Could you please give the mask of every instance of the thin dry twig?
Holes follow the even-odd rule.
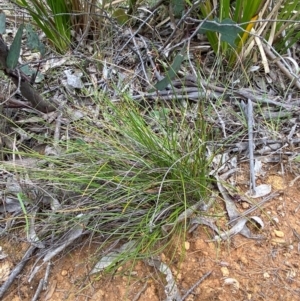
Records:
[[[19,274],[25,266],[27,262],[30,258],[36,249],[36,247],[34,246],[30,246],[26,252],[22,259],[16,266],[12,271],[10,275],[0,288],[0,299],[2,299],[2,298],[15,279]]]
[[[272,60],[275,61],[280,70],[291,80],[293,85],[294,85],[299,89],[300,89],[300,85],[299,78],[291,73],[284,65],[281,61],[277,60],[277,58],[273,53],[269,47],[265,45],[263,45],[263,48],[268,57]]]
[[[142,54],[140,52],[138,45],[136,41],[136,39],[131,30],[130,29],[131,36],[132,34],[132,39],[135,47],[136,53],[137,53],[140,60],[140,61],[144,75],[145,81],[146,79],[147,84],[151,84],[150,83],[147,72],[145,66],[143,58],[142,59]],[[144,39],[143,42],[145,45]]]
[[[50,270],[51,264],[52,263],[48,262],[47,267],[46,269],[44,278],[39,281],[39,284],[33,297],[31,301],[37,301],[42,290],[46,290],[49,276],[50,274]]]
[[[44,284],[44,279],[41,279],[39,282],[39,284],[33,297],[31,300],[32,301],[37,301],[41,292],[42,292]]]
[[[156,7],[156,9],[152,11],[148,17],[144,20],[143,21],[139,27],[131,36],[122,47],[122,48],[119,49],[119,52],[120,54],[131,41],[131,39],[137,35],[141,30],[146,23],[147,25],[148,20],[154,15],[157,9]]]
[[[252,207],[247,210],[246,210],[237,217],[234,218],[230,220],[227,224],[228,225],[237,222],[240,218],[244,218],[245,217],[254,211],[258,209],[261,209],[264,204],[270,200],[280,195],[280,193],[279,192],[275,192],[263,198],[263,200],[256,204]]]
[[[191,41],[198,33],[200,29],[206,20],[208,20],[213,13],[215,12],[216,8],[216,7],[211,10],[211,11],[206,17],[204,20],[202,20],[194,31],[188,38],[184,39],[178,43],[174,45],[171,47],[167,48],[167,50],[165,51],[169,52],[173,50],[186,43],[187,42]],[[162,49],[164,49],[163,47]]]
[[[193,3],[193,4],[184,15],[178,22],[176,25],[176,27],[173,31],[171,35],[169,37],[165,42],[161,49],[160,48],[160,52],[162,52],[170,42],[174,36],[176,34],[177,30],[180,26],[186,19],[190,14],[196,7],[198,8],[200,3],[204,1],[203,0],[199,0]],[[213,12],[211,12],[208,16],[209,17]],[[201,24],[202,26],[202,23]]]
[[[194,289],[198,286],[207,278],[211,275],[212,271],[210,271],[208,272],[201,277],[193,286],[189,289],[181,299],[180,301],[184,301],[188,296],[188,295],[192,293]]]
[[[250,187],[254,196],[256,193],[256,183],[254,167],[254,151],[253,132],[253,125],[254,121],[253,114],[253,107],[252,102],[249,98],[248,101],[247,109],[248,129],[248,148],[249,154],[250,174]]]
[[[138,301],[142,293],[146,290],[148,284],[147,281],[141,289],[136,295],[133,299],[132,301]]]

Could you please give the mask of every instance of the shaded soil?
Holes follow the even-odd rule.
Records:
[[[288,184],[295,177],[291,175],[282,177],[277,171],[270,170],[268,175],[262,182],[271,184],[274,191],[278,190],[282,192],[280,196],[269,201],[262,210],[253,214],[261,217],[265,224],[264,229],[260,231],[267,239],[260,241],[247,239],[239,235],[233,237],[229,240],[221,243],[209,242],[212,234],[210,229],[200,226],[188,236],[185,242],[173,238],[171,248],[160,256],[161,261],[167,264],[171,269],[182,296],[206,273],[211,271],[211,275],[204,280],[189,294],[185,300],[220,300],[225,301],[240,300],[279,300],[293,301],[300,300],[300,280],[299,271],[300,259],[300,221],[299,217],[300,199],[300,189],[298,180],[291,188]],[[68,254],[61,255],[52,262],[49,280],[45,290],[40,295],[39,300],[57,301],[62,300],[86,300],[109,301],[116,300],[150,301],[166,300],[164,290],[166,282],[165,276],[154,268],[144,262],[131,263],[118,269],[114,275],[88,275],[95,261],[94,255],[98,245],[85,243],[80,249],[70,250]],[[33,265],[30,261],[24,270],[4,297],[3,301],[26,301],[32,300],[40,279],[44,276],[38,274],[29,284],[27,276]],[[5,279],[6,275],[19,261],[28,247],[27,243],[22,243],[16,238],[10,238],[9,242],[1,241],[2,250],[10,256],[0,261],[0,278]],[[247,204],[237,204],[243,212]],[[220,219],[219,224],[224,226],[227,221]],[[247,189],[241,185],[240,189]]]

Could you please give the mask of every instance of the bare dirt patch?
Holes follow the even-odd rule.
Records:
[[[300,252],[300,223],[299,219],[300,197],[300,189],[297,182],[291,187],[287,184],[293,179],[292,175],[283,177],[271,170],[264,181],[272,185],[273,190],[280,190],[282,194],[265,205],[262,211],[255,213],[263,219],[265,227],[261,232],[267,239],[260,241],[247,239],[239,235],[233,237],[229,240],[221,243],[209,242],[212,236],[211,230],[201,226],[188,236],[185,242],[173,240],[172,248],[160,255],[160,260],[170,267],[179,289],[183,296],[207,271],[212,273],[187,296],[186,300],[192,301],[197,300],[279,300],[293,301],[300,300],[299,256]],[[152,301],[165,300],[164,288],[166,283],[165,276],[155,269],[144,262],[131,263],[118,269],[114,275],[104,275],[88,276],[95,260],[96,245],[86,246],[70,251],[53,261],[48,284],[38,300],[56,301],[61,300],[127,300]],[[38,285],[39,274],[29,284],[27,277],[34,261],[28,263],[26,268],[10,289],[3,300],[23,301],[32,300]],[[9,272],[20,260],[28,246],[15,238],[1,243],[4,252],[8,254],[7,258],[1,260],[0,265],[1,277],[3,281]]]

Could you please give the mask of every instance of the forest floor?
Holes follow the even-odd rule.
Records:
[[[257,185],[268,184],[277,195],[250,214],[260,218],[265,226],[254,224],[250,217],[247,225],[253,233],[261,235],[263,239],[250,239],[238,234],[221,241],[213,241],[214,234],[210,227],[200,225],[186,235],[185,241],[174,235],[166,249],[156,259],[170,269],[181,297],[175,301],[207,301],[211,300],[228,301],[300,301],[300,275],[299,271],[300,259],[300,180],[295,180],[300,173],[297,167],[290,174],[282,162],[264,164],[265,173],[257,178]],[[116,269],[115,273],[100,273],[89,275],[95,264],[103,255],[103,249],[99,252],[101,242],[91,239],[93,232],[86,236],[82,235],[75,243],[67,247],[54,257],[49,264],[49,275],[42,291],[36,298],[35,295],[48,267],[44,265],[29,283],[28,277],[36,266],[36,256],[32,256],[5,294],[2,301],[113,301],[117,300],[132,301],[172,301],[167,295],[165,291],[170,279],[148,260],[130,261]],[[231,143],[238,148],[249,138],[241,132],[244,115],[236,104],[239,99],[247,99],[249,94],[242,95],[240,90],[233,88],[238,94],[227,96],[227,85],[218,83],[204,87],[209,91],[216,87],[217,102],[223,102],[206,118],[212,123],[211,128],[228,123],[229,135],[236,135],[236,140]],[[23,219],[17,214],[17,229],[12,229],[2,236],[0,242],[0,286],[6,281],[13,270],[19,264],[30,245],[25,235]],[[74,87],[76,93],[68,95],[62,84],[65,69],[71,68],[74,72],[76,64],[68,57],[71,62],[64,61],[53,67],[54,71],[45,72],[46,76],[53,76],[58,95],[67,102],[75,117],[78,112],[92,120],[90,113],[97,107],[89,104],[94,98],[78,93],[79,87]],[[100,65],[98,61],[88,69],[89,80],[94,79],[93,84],[101,90],[100,83],[113,95],[118,83],[127,84],[126,79],[133,74],[138,74],[135,69],[130,70],[127,66],[114,69],[117,63],[106,69],[108,60],[103,60],[102,76],[98,69]],[[54,125],[46,129],[44,115],[40,114],[34,119],[35,110],[31,110],[13,109],[15,120],[21,121],[20,127],[28,125],[28,133],[40,134],[54,132]],[[237,172],[233,175],[236,187],[240,194],[245,194],[249,187],[249,164],[238,162]],[[279,135],[278,141],[283,142],[292,127],[294,136],[299,137],[299,114],[295,109],[282,123],[286,132]],[[212,185],[219,195],[216,202],[217,212],[225,213],[216,222],[217,229],[228,229],[228,218],[223,200],[216,186]],[[204,61],[210,62],[211,53],[208,52],[198,58],[208,79],[215,70],[204,68]],[[235,205],[238,211],[242,213],[249,208],[249,204],[237,198]],[[265,141],[265,136],[271,132],[270,128],[264,132],[261,127],[257,131],[257,140]],[[267,118],[264,112],[258,111],[258,125],[262,124]],[[111,73],[112,86],[108,89],[108,76],[104,74],[108,69]],[[241,76],[233,71],[230,81],[235,82]],[[138,85],[130,82],[130,91],[138,92]],[[1,206],[5,207],[6,196],[4,192],[1,196]],[[5,77],[0,87],[10,91],[6,86],[8,81]],[[7,221],[3,210],[0,223],[4,225]],[[120,44],[117,36],[112,44],[118,49]],[[191,97],[194,102],[202,100],[192,92]],[[66,138],[71,122],[66,125],[67,130],[60,135]],[[61,233],[53,226],[61,227],[52,224],[49,228],[55,233]],[[20,130],[15,137],[28,138]],[[259,103],[258,95],[263,95],[266,91],[264,86],[261,94],[253,94]],[[81,134],[85,134],[84,129],[77,129],[75,118],[75,128]],[[274,112],[281,113],[284,107],[279,106]],[[3,177],[0,184],[4,186],[7,178]],[[73,211],[67,206],[63,214]],[[276,89],[279,81],[273,80],[273,85]],[[44,222],[42,222],[35,227],[40,230]],[[1,177],[6,173],[0,167]],[[90,59],[93,55],[87,52],[86,56]],[[191,227],[187,218],[187,231]],[[268,113],[272,106],[267,102]],[[145,45],[141,43],[140,49],[144,50]],[[271,104],[277,107],[280,101]],[[269,140],[273,142],[273,136],[269,135]],[[13,148],[17,138],[13,137]],[[85,85],[86,91],[92,85]],[[254,78],[258,78],[257,74],[252,73]],[[192,91],[198,87],[190,86]],[[12,40],[13,33],[7,39]],[[271,156],[276,150],[271,149]],[[218,69],[216,78],[220,77]],[[273,100],[278,98],[271,94]],[[219,109],[218,115],[213,112]],[[300,99],[297,93],[295,99]],[[238,110],[228,110],[234,107]],[[134,57],[129,53],[128,58]],[[299,147],[292,150],[297,152]],[[211,67],[215,64],[206,64]]]
[[[211,273],[199,285],[192,290],[185,300],[194,301],[218,300],[227,301],[239,300],[290,301],[296,301],[300,299],[300,279],[299,270],[300,242],[299,199],[300,189],[297,181],[291,188],[289,184],[295,176],[289,175],[279,175],[278,166],[273,166],[265,177],[260,179],[261,183],[272,184],[272,191],[280,191],[280,195],[268,202],[260,212],[256,212],[265,223],[265,227],[261,232],[267,239],[258,241],[245,238],[240,235],[235,236],[222,243],[209,242],[211,235],[211,230],[201,226],[188,236],[182,247],[182,241],[177,241],[173,238],[171,247],[160,255],[160,260],[169,266],[176,280],[177,285],[183,296],[204,274]],[[156,301],[165,300],[164,288],[166,283],[165,276],[156,269],[141,261],[130,263],[125,267],[120,267],[115,275],[103,275],[99,274],[88,276],[95,260],[94,255],[97,248],[96,244],[87,245],[83,241],[82,246],[58,256],[53,262],[47,287],[38,300],[51,301],[76,300],[81,301],[85,300],[110,301],[117,300],[140,301]],[[33,267],[34,260],[32,260],[11,288],[3,301],[28,301],[32,299],[38,285],[38,279],[28,283],[26,275]],[[27,243],[21,243],[18,238],[7,241],[1,240],[2,250],[9,256],[5,259],[0,261],[0,278],[13,266],[19,261],[28,247]],[[247,178],[245,170],[240,172],[240,179]],[[175,254],[171,251],[176,249]]]

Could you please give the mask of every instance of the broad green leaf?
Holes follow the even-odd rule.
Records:
[[[5,33],[6,23],[6,17],[4,13],[0,13],[0,34],[4,34]]]
[[[45,48],[44,44],[40,41],[38,36],[36,32],[35,32],[30,24],[26,24],[27,40],[27,46],[28,46],[30,50],[38,50],[41,54],[43,57],[45,53]]]
[[[121,8],[119,8],[115,10],[114,11],[112,15],[117,21],[120,25],[124,25],[129,19],[129,17],[126,13],[126,10]]]
[[[185,0],[171,0],[170,2],[171,10],[175,18],[179,18],[181,17],[183,12],[185,8]]]
[[[22,34],[23,34],[24,24],[21,24],[18,30],[10,48],[8,54],[6,61],[7,67],[9,69],[13,69],[17,66],[21,48]]]
[[[21,67],[20,70],[29,77],[30,77],[34,74],[36,74],[36,70],[32,69],[27,65],[25,65]],[[43,79],[44,81],[44,75],[42,73],[38,72],[37,73],[35,80],[35,83],[38,83],[42,81]]]
[[[162,90],[166,88],[171,82],[172,80],[176,75],[180,68],[181,64],[184,59],[184,57],[182,53],[178,53],[174,60],[174,61],[167,72],[166,75],[161,81],[157,82],[154,86],[157,90]]]
[[[212,21],[207,20],[203,22],[203,24],[200,29],[199,32],[200,33],[213,32],[217,32],[221,34],[221,41],[226,42],[235,48],[236,46],[235,42],[240,32],[242,32],[242,29],[238,27],[236,23],[233,20],[229,19],[225,19],[220,22],[218,18],[216,18]]]

